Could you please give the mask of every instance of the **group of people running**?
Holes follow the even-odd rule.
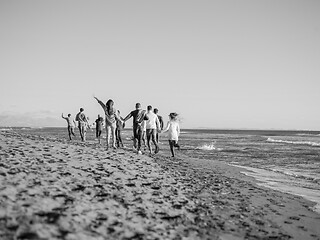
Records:
[[[165,128],[162,117],[158,115],[158,109],[154,109],[150,104],[147,108],[147,110],[143,110],[140,103],[136,103],[135,110],[131,111],[124,119],[120,115],[120,111],[115,109],[113,100],[109,99],[105,104],[94,95],[94,98],[100,105],[104,111],[105,115],[105,120],[99,115],[95,122],[96,134],[99,144],[101,144],[101,137],[103,126],[105,124],[106,132],[106,148],[108,149],[112,140],[112,147],[115,149],[123,146],[121,136],[121,132],[125,126],[125,122],[132,117],[133,121],[133,147],[138,154],[142,154],[141,147],[143,142],[145,147],[147,146],[150,154],[152,154],[151,140],[155,147],[154,153],[159,153],[159,133],[164,132],[168,132],[168,140],[172,157],[175,157],[175,153],[174,148],[181,149],[178,143],[178,139],[180,134],[180,128],[177,113],[169,113],[169,120]],[[75,120],[73,120],[70,113],[66,118],[62,113],[62,117],[68,122],[68,129],[69,139],[72,140],[72,135],[75,136],[74,131],[76,121],[82,141],[86,141],[86,132],[90,125],[88,119],[84,113],[84,109],[80,107],[80,111],[76,116]]]

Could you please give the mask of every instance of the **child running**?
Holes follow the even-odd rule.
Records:
[[[101,144],[101,137],[103,126],[103,119],[99,114],[98,117],[95,121],[96,131],[96,138],[98,139],[98,143]]]
[[[178,138],[180,134],[180,129],[179,122],[177,118],[178,114],[176,113],[170,113],[169,116],[169,120],[166,127],[163,132],[167,132],[168,130],[168,138],[170,149],[173,158],[175,155],[174,147],[177,147],[179,151],[180,150],[180,146],[178,144]]]

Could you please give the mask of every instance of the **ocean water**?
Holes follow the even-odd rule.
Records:
[[[248,176],[254,177],[260,185],[284,192],[301,196],[316,203],[314,210],[320,213],[320,132],[310,131],[273,131],[251,130],[207,130],[183,129],[180,136],[179,142],[181,146],[181,154],[197,158],[221,161],[244,168],[242,173]],[[68,139],[66,128],[14,128],[15,131],[62,139]],[[132,147],[132,130],[126,128],[122,134],[125,146]],[[167,143],[165,133],[160,138],[160,147],[165,155],[169,148]],[[94,130],[89,130],[87,134],[88,144],[96,144],[95,134]],[[80,139],[78,131],[76,131],[78,141]]]
[[[253,177],[258,180],[258,184],[267,187],[280,191],[300,196],[316,203],[314,210],[320,213],[320,132],[302,131],[268,131],[246,130],[184,130],[181,135],[181,144],[184,144],[187,155],[200,158],[217,160],[225,162],[231,165],[235,165],[243,168],[242,174]]]

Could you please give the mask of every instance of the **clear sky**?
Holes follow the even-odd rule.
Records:
[[[144,108],[149,104],[157,108],[165,120],[170,112],[178,112],[182,119],[181,128],[247,128],[270,129],[299,129],[320,130],[320,20],[320,0],[310,0],[250,1],[246,0],[192,1],[185,0],[133,1],[32,0],[0,0],[0,125],[56,125],[65,126],[65,121],[59,117],[62,113],[75,115],[82,106],[92,121],[103,111],[93,98],[93,94],[105,102],[112,98],[123,116],[133,110],[136,102],[140,102]]]

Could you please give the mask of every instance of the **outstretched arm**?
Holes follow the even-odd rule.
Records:
[[[114,113],[116,120],[117,120],[121,122],[122,124],[123,122],[123,120],[120,115],[119,115],[117,110],[116,109]]]
[[[167,125],[163,131],[162,130],[163,133],[168,131],[170,126],[170,120],[169,122],[168,120]]]
[[[141,115],[140,119],[137,119],[138,124],[139,123],[141,123],[145,120],[148,120],[149,118],[145,115],[147,114],[145,110],[143,110],[143,114]]]
[[[132,112],[130,112],[124,119],[123,121],[125,122],[126,121],[132,117]]]
[[[96,97],[94,95],[94,97],[104,110],[105,110],[106,107],[104,103]]]
[[[63,119],[67,119],[67,118],[63,116],[63,112],[61,116]]]

